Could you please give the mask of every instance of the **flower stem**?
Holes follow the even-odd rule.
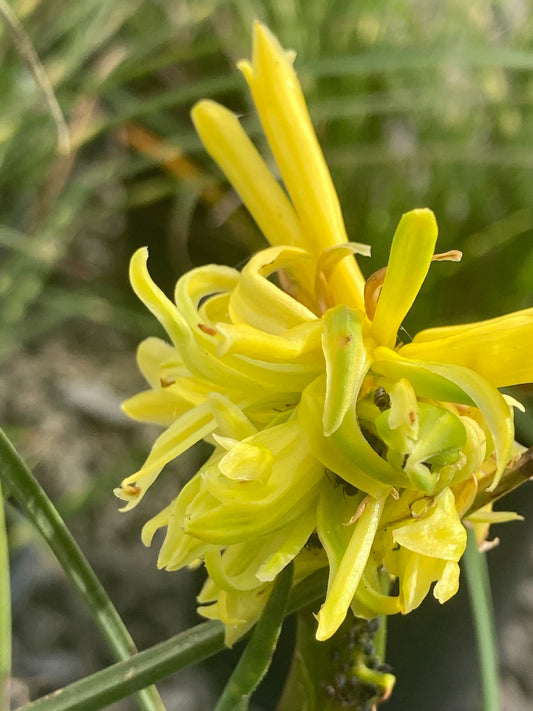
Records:
[[[315,639],[316,621],[311,611],[307,609],[298,615],[298,623],[296,647],[291,668],[277,711],[368,711],[391,694],[395,679],[376,654],[376,642],[379,637],[377,620],[368,621],[356,618],[349,612],[345,621],[334,636],[323,642]]]

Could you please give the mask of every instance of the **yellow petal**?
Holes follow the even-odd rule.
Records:
[[[352,608],[355,614],[360,617],[363,616],[368,620],[380,615],[390,615],[400,613],[401,609],[399,596],[386,595],[375,589],[365,573],[363,575],[361,581],[357,590]]]
[[[149,390],[138,393],[122,403],[122,409],[127,416],[137,421],[157,424],[165,426],[169,426],[180,416],[190,409],[190,403],[183,400],[180,396],[166,390]]]
[[[460,567],[455,561],[447,561],[442,575],[436,584],[433,593],[434,597],[442,604],[455,595],[459,588]]]
[[[533,308],[531,308],[494,319],[457,327],[448,327],[423,331],[415,337],[413,342],[402,347],[399,352],[406,357],[421,360],[439,361],[464,366],[476,371],[495,387],[504,387],[510,385],[533,382]]]
[[[351,538],[324,603],[317,617],[319,623],[316,635],[317,640],[325,640],[330,638],[337,630],[345,619],[346,614],[359,585],[368,560],[378,527],[384,504],[384,499],[376,500],[370,498],[367,505],[356,524]]]
[[[123,480],[121,487],[114,490],[115,495],[127,502],[126,506],[119,510],[126,511],[137,505],[165,465],[188,449],[194,444],[209,434],[216,426],[208,404],[204,404],[194,408],[183,414],[164,432],[156,440],[148,457],[141,469]]]
[[[326,467],[357,488],[378,498],[386,495],[394,484],[403,485],[406,478],[402,472],[395,472],[386,461],[382,459],[373,451],[359,430],[358,440],[347,449],[339,447],[333,437],[325,437],[323,427],[323,415],[325,391],[325,378],[320,377],[304,390],[297,412],[302,435],[314,457]],[[361,440],[364,440],[367,446],[376,457],[371,456]],[[359,457],[363,447],[363,458]],[[394,479],[390,483],[389,474]],[[376,477],[376,464],[378,475]]]
[[[410,550],[421,555],[448,560],[458,561],[463,553],[466,546],[466,532],[456,511],[454,495],[448,487],[439,495],[429,513],[419,519],[393,530],[393,541]]]
[[[424,367],[420,361],[414,361],[401,356],[396,351],[383,347],[379,347],[374,350],[374,361],[372,367],[373,372],[383,375],[393,380],[407,379],[413,387],[419,397],[428,398],[441,401],[472,405],[473,401],[460,387],[449,379],[443,377]]]
[[[300,222],[307,247],[316,257],[328,248],[348,241],[337,195],[310,119],[299,82],[288,55],[265,26],[256,21],[254,28],[253,63],[242,61],[239,65],[248,82],[265,132]],[[354,259],[347,259],[337,266],[334,289],[337,301],[362,309],[364,281]]]
[[[197,328],[198,333],[193,332],[179,310],[152,280],[147,268],[148,250],[140,247],[133,255],[130,262],[130,281],[135,292],[139,298],[156,317],[163,326],[173,342],[191,373],[207,380],[217,382],[226,387],[245,388],[250,386],[250,379],[241,372],[224,365],[210,354],[206,350],[199,341],[198,337],[202,332]]]
[[[317,360],[317,366],[323,367],[323,360],[320,346],[322,323],[318,319],[298,325],[285,331],[278,336],[253,327],[246,323],[230,324],[217,324],[217,329],[221,337],[221,342],[217,349],[216,354],[220,356],[235,353],[249,357],[264,360],[284,362],[300,359]]]
[[[200,379],[220,385],[225,390],[249,391],[252,386],[262,391],[266,388],[288,391],[305,387],[316,371],[315,366],[287,363],[270,363],[241,358],[237,355],[229,355],[219,359],[214,355],[219,342],[218,337],[198,324],[197,302],[205,295],[229,289],[239,276],[235,270],[211,265],[193,270],[182,277],[175,288],[180,308],[173,304],[151,279],[147,267],[148,249],[140,248],[133,256],[130,263],[130,280],[135,293],[160,321],[171,338],[189,371]],[[266,323],[282,331],[298,323],[316,320],[316,316],[306,308],[276,287],[263,277],[262,271],[274,270],[288,258],[283,250],[287,250],[296,260],[303,252],[294,248],[269,248],[277,251],[274,255],[265,250],[254,257],[239,280],[242,289],[233,289],[232,298],[235,294],[237,316],[241,307],[243,311],[243,320],[254,319],[261,321],[261,308],[273,309]],[[256,298],[255,288],[259,289],[264,299],[270,298],[269,303]]]
[[[229,311],[232,321],[238,323],[244,322],[268,333],[280,335],[286,330],[307,322],[313,321],[318,318],[307,308],[268,280],[270,275],[288,265],[305,263],[309,256],[304,250],[288,247],[271,247],[258,253],[251,258],[244,268],[238,283],[231,296],[229,304]]]
[[[359,392],[363,378],[368,369],[368,358],[362,335],[362,313],[353,311],[342,304],[327,311],[323,318],[324,326],[322,345],[326,362],[326,391],[323,417],[324,433],[327,438],[339,428],[348,410],[352,407]]]
[[[428,209],[417,209],[403,215],[393,238],[387,270],[373,320],[372,333],[378,344],[392,348],[395,344],[397,332],[414,301],[420,289],[430,267],[438,232],[437,224],[433,212]]]
[[[212,392],[208,399],[212,413],[217,425],[217,432],[219,436],[232,438],[236,440],[240,440],[252,435],[257,431],[255,427],[242,411],[240,407],[223,395],[219,393]]]
[[[140,343],[137,350],[137,362],[139,369],[152,388],[160,388],[162,375],[169,375],[172,376],[185,374],[186,370],[183,365],[179,354],[175,348],[161,339],[154,337],[149,337]]]
[[[240,125],[237,116],[221,105],[209,100],[202,100],[193,107],[191,115],[196,129],[207,151],[220,167],[241,198],[264,235],[272,245],[293,245],[301,247],[305,246],[298,219],[290,202],[257,150]]]
[[[418,607],[429,592],[431,584],[441,576],[446,566],[446,561],[415,553],[403,548],[400,552],[400,560],[402,568],[400,578],[400,604],[402,613],[407,614]]]

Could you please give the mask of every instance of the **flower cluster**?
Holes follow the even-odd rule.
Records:
[[[349,608],[359,617],[408,612],[419,605],[435,582],[433,594],[442,603],[458,591],[459,561],[467,544],[464,522],[480,483],[493,489],[519,450],[514,441],[513,404],[496,388],[532,380],[533,308],[480,323],[424,330],[403,346],[397,334],[434,260],[461,258],[458,252],[436,255],[437,225],[432,211],[421,208],[403,215],[393,238],[388,265],[364,281],[353,254],[369,255],[369,246],[348,242],[335,189],[319,147],[289,55],[262,24],[255,24],[253,61],[240,63],[285,186],[285,193],[231,111],[209,100],[194,106],[192,119],[207,150],[220,166],[272,246],[253,255],[241,271],[214,264],[193,269],[178,280],[173,302],[150,280],[145,248],[132,257],[130,275],[134,291],[164,326],[171,343],[151,337],[137,350],[139,367],[151,387],[128,400],[123,407],[131,417],[165,426],[141,470],[124,480],[116,492],[129,510],[139,502],[165,465],[202,439],[214,446],[211,456],[173,502],[144,526],[142,538],[149,545],[157,528],[167,528],[158,563],[171,571],[203,560],[209,576],[199,597],[201,615],[224,621],[229,645],[251,627],[261,613],[276,575],[292,560],[297,583],[319,568],[329,567],[328,593],[318,615],[317,639],[329,639],[343,622]],[[512,517],[485,510],[474,514],[476,526]],[[391,583],[397,579],[397,594],[391,594]]]

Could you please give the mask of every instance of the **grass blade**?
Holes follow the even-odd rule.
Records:
[[[16,498],[48,544],[73,585],[84,601],[100,629],[116,659],[126,659],[136,652],[135,644],[123,622],[97,577],[55,507],[2,430],[0,428],[0,479],[12,495]],[[140,693],[138,699],[139,705],[143,711],[162,711],[164,708],[156,688],[150,688]]]
[[[466,574],[477,642],[483,705],[484,711],[500,711],[499,677],[497,644],[494,617],[488,572],[485,555],[478,550],[474,532],[469,529],[467,546],[464,558]]]
[[[7,2],[0,0],[0,15],[6,24],[10,35],[20,55],[24,58],[43,97],[56,129],[58,147],[60,154],[67,155],[70,151],[70,141],[68,128],[53,89],[39,58],[31,42],[22,25],[15,16]]]
[[[4,505],[1,484],[0,486],[0,711],[8,711],[10,707],[10,686],[11,664],[11,609],[10,588],[9,557],[4,512]]]
[[[224,649],[224,627],[219,621],[211,621],[196,626],[164,642],[158,644],[131,657],[20,708],[16,711],[96,711],[149,685],[185,667],[199,662]]]
[[[104,704],[124,698],[138,690],[186,667],[204,660],[224,649],[224,627],[219,621],[209,621],[196,626],[168,640],[143,651],[72,684],[56,692],[17,709],[17,711],[94,711]],[[327,569],[322,569],[294,587],[287,605],[287,614],[291,614],[324,598],[327,581]]]

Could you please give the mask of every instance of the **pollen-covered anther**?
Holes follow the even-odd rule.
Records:
[[[371,275],[365,282],[364,293],[365,308],[368,316],[371,320],[373,319],[383,283],[387,272],[387,267],[383,267]],[[463,255],[460,250],[450,250],[446,252],[432,255],[431,261],[448,261],[457,262],[461,261]]]
[[[463,254],[460,250],[450,250],[444,253],[434,254],[431,261],[446,261],[457,262],[461,261]]]
[[[209,335],[215,336],[218,332],[217,329],[214,328],[202,323],[198,323],[198,328],[203,332]]]
[[[381,290],[387,271],[387,267],[383,267],[374,273],[365,281],[364,292],[365,309],[368,317],[372,320],[375,314],[377,304]]]
[[[129,484],[125,484],[127,485],[122,485],[122,489],[123,493],[127,495],[132,497],[136,497],[139,496],[142,490],[140,486]]]
[[[348,526],[352,525],[360,518],[367,507],[371,499],[367,495],[361,502],[352,517],[347,521],[343,523],[344,526]]]

